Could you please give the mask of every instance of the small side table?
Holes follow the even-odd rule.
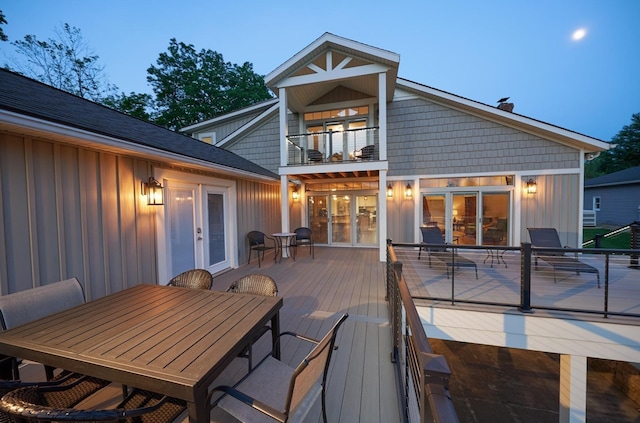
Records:
[[[292,257],[295,262],[295,254],[292,255],[290,249],[292,241],[296,234],[290,232],[288,233],[273,233],[272,235],[276,241],[276,258],[280,253],[280,259],[279,261],[280,263],[283,257]]]
[[[501,260],[504,264],[506,269],[508,267],[506,261],[505,261],[503,256],[506,251],[506,250],[487,248],[487,255],[484,260],[483,263],[484,263],[490,258],[491,260],[490,265],[491,269],[493,267],[494,259],[497,263],[497,265],[500,265]]]

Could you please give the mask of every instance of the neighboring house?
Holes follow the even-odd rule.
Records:
[[[584,186],[585,211],[590,210],[595,213],[597,224],[624,226],[640,220],[640,166],[598,177],[585,181]]]
[[[171,277],[189,268],[205,268],[214,273],[247,262],[246,233],[255,229],[273,233],[280,229],[280,191],[277,175],[233,153],[137,119],[5,70],[0,70],[0,265],[0,294],[5,294],[76,276],[83,283],[88,300],[141,283],[167,283]],[[151,176],[164,187],[164,206],[148,205],[143,185]]]
[[[511,112],[512,107],[493,107],[397,77],[400,59],[398,54],[326,33],[266,76],[265,83],[279,98],[243,110],[181,129],[197,139],[205,138],[280,175],[282,207],[282,230],[288,230],[300,225],[312,227],[316,243],[337,246],[379,247],[381,260],[385,260],[385,240],[421,242],[419,227],[423,225],[439,225],[447,241],[471,244],[517,245],[527,240],[527,227],[556,227],[561,235],[563,244],[577,247],[581,241],[583,198],[583,165],[585,156],[610,148],[608,143]],[[535,186],[537,193],[528,193],[527,184]]]

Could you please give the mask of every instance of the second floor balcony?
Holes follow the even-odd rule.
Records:
[[[286,140],[287,148],[287,166],[309,165],[333,163],[343,163],[379,160],[379,127],[368,127],[366,128],[351,129],[340,131],[329,131],[289,135]]]

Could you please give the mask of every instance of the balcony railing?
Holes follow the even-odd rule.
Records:
[[[330,131],[291,135],[287,136],[287,165],[307,165],[333,163],[355,162],[379,159],[378,127],[369,127],[367,128],[352,129],[341,131]]]
[[[402,273],[402,263],[398,262],[394,249],[389,239],[387,245],[387,269],[386,288],[393,342],[393,359],[396,365],[398,383],[405,421],[419,423],[433,422],[438,423],[455,423],[459,421],[448,390],[450,371],[444,355],[433,354],[425,332]]]

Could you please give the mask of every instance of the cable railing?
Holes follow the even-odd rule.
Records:
[[[368,127],[366,128],[351,129],[340,131],[328,131],[291,135],[287,135],[287,165],[310,165],[322,163],[332,163],[353,162],[379,159],[378,142],[378,127]]]
[[[455,423],[459,421],[448,390],[450,371],[444,356],[433,353],[402,273],[402,265],[397,258],[393,247],[388,240],[387,247],[387,265],[386,288],[392,332],[393,348],[393,360],[396,365],[396,373],[404,418],[406,422],[424,423],[428,422],[443,423]]]
[[[426,257],[430,248],[434,250],[443,249],[441,244],[420,244],[392,243],[399,260],[406,266],[411,266],[416,274],[417,283],[409,282],[413,300],[425,300],[433,302],[444,302],[454,306],[460,304],[507,307],[525,312],[541,310],[598,315],[607,318],[615,316],[629,318],[640,318],[640,267],[639,263],[640,249],[537,248],[528,243],[522,243],[520,247],[501,246],[447,245],[446,252],[437,252],[441,260],[435,259],[430,266]],[[479,280],[470,267],[458,267],[456,261],[462,258],[477,264]],[[418,259],[418,249],[425,248],[422,259]]]

